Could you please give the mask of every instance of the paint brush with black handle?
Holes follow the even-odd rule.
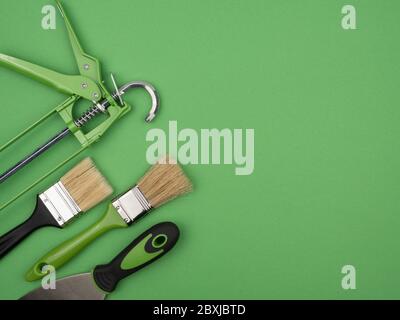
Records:
[[[4,257],[11,250],[31,233],[40,228],[48,226],[62,228],[80,213],[85,212],[99,203],[107,197],[112,194],[112,188],[89,157],[82,161],[66,174],[55,184],[42,193],[37,196],[37,203],[32,215],[24,222],[4,235],[0,237],[0,258]]]
[[[32,268],[26,273],[26,280],[31,281],[36,280],[46,275],[43,270],[43,266],[50,265],[57,269],[65,264],[80,252],[93,241],[104,233],[112,229],[128,227],[152,210],[179,196],[192,190],[192,184],[178,164],[166,157],[153,166],[135,186],[119,196],[112,201],[103,217],[99,221],[76,236],[66,241],[52,250],[36,262]]]

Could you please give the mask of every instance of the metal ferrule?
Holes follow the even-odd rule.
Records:
[[[132,223],[141,216],[153,208],[140,190],[137,185],[127,192],[113,201],[112,204],[119,214],[124,221],[128,224]]]
[[[60,226],[62,226],[77,215],[81,210],[64,186],[60,181],[54,185],[38,196]]]

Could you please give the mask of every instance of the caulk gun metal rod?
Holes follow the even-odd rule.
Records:
[[[56,144],[70,133],[70,129],[66,128],[45,143],[33,152],[4,173],[0,176],[0,184],[16,173],[18,171],[47,150],[52,146]]]
[[[70,133],[70,129],[66,128],[49,140],[44,144],[38,148],[33,152],[4,173],[0,175],[0,184],[2,183],[32,161],[51,147],[60,141]],[[105,98],[100,104],[104,110],[107,110],[110,105],[109,101]],[[93,115],[87,119],[87,113],[91,113],[89,111],[79,119],[84,119],[84,122],[79,124],[81,125],[85,124],[89,120],[91,119]],[[118,96],[117,93],[113,93],[113,97],[115,100]]]

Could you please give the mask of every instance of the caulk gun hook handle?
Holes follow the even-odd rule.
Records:
[[[119,95],[122,95],[126,93],[126,91],[132,89],[137,88],[141,88],[145,89],[150,96],[152,101],[152,105],[150,110],[145,120],[146,122],[150,122],[156,117],[158,110],[159,112],[160,100],[157,91],[152,85],[146,82],[142,81],[135,81],[126,84],[120,88],[119,89]]]

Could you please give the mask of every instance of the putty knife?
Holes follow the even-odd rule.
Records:
[[[119,281],[158,259],[174,247],[179,237],[179,229],[174,223],[168,222],[163,222],[152,227],[138,237],[127,247],[121,252],[108,264],[96,266],[92,273],[85,273],[67,277],[56,281],[56,289],[45,289],[41,287],[32,291],[21,298],[21,300],[102,300],[115,289]]]

